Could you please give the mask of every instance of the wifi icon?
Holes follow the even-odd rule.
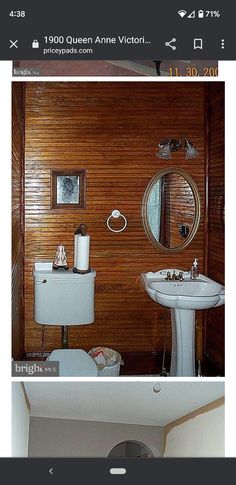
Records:
[[[180,10],[179,12],[178,10],[178,14],[183,18],[187,13],[188,12],[184,10]]]

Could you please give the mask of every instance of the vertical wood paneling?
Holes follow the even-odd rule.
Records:
[[[208,179],[208,253],[207,257],[208,261],[208,276],[224,285],[224,183],[224,87],[224,83],[210,83],[209,88],[208,122],[209,126],[209,156]],[[224,375],[224,306],[206,311],[205,345],[205,353]]]
[[[204,83],[127,82],[37,83],[27,83],[26,92],[25,211],[25,335],[27,352],[37,351],[41,349],[42,328],[33,321],[33,285],[32,270],[35,259],[53,259],[58,242],[63,242],[68,253],[69,265],[73,266],[73,232],[81,222],[87,223],[91,239],[91,265],[97,270],[96,287],[96,321],[93,325],[70,328],[69,335],[70,346],[87,349],[97,345],[105,345],[116,349],[121,352],[151,351],[162,350],[164,341],[164,311],[147,296],[140,284],[140,273],[168,267],[179,267],[185,270],[189,269],[194,257],[198,257],[202,268],[204,267],[204,220],[205,186],[204,166],[205,158],[204,103]],[[170,136],[177,138],[185,134],[199,150],[199,157],[194,160],[186,161],[183,150],[174,154],[170,164],[188,171],[197,184],[201,199],[201,221],[196,236],[187,248],[176,254],[165,253],[154,247],[145,235],[141,218],[141,207],[144,191],[151,178],[160,170],[169,166],[170,162],[156,158],[157,145],[160,140]],[[78,210],[51,209],[50,178],[51,170],[85,169],[87,182],[86,209]],[[115,235],[106,228],[106,218],[117,207],[128,219],[127,230]],[[60,346],[60,328],[47,327],[45,333],[45,350],[49,351]],[[198,333],[202,328],[202,316],[200,311],[197,318]],[[171,345],[170,322],[168,320],[168,350]]]
[[[24,308],[23,287],[24,265],[24,246],[23,242],[24,238],[23,223],[23,186],[24,154],[24,92],[23,94],[24,87],[23,83],[13,83],[12,125],[12,354],[14,359],[22,359],[24,354]]]

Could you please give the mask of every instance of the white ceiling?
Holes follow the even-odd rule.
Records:
[[[28,382],[24,384],[31,406],[31,416],[71,419],[110,422],[162,426],[202,406],[223,396],[224,392],[224,382],[160,382],[161,392],[153,393],[154,382],[40,382]]]

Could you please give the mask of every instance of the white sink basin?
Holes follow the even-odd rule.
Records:
[[[176,269],[167,269],[156,272],[142,273],[141,278],[146,291],[152,300],[161,305],[171,309],[172,337],[172,346],[170,376],[183,376],[187,377],[196,375],[195,366],[195,310],[202,310],[223,305],[225,300],[225,294],[224,287],[220,284],[201,274],[195,279],[190,279],[190,272],[186,272]],[[179,280],[166,280],[167,272],[173,273],[174,270],[177,276],[181,271],[183,274],[183,281]]]
[[[177,275],[182,270],[174,269],[164,270],[155,273],[151,272],[142,274],[142,281],[147,292],[151,299],[162,305],[170,308],[174,308],[196,310],[201,310],[223,305],[225,300],[225,296],[224,287],[202,274],[201,273],[197,279],[190,279],[190,275],[189,272],[183,272],[184,281],[174,280],[165,280],[167,272],[168,270],[172,274],[174,270]]]

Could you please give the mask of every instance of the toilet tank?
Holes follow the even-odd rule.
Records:
[[[94,322],[94,293],[96,272],[93,270],[89,273],[82,275],[75,273],[71,270],[67,271],[57,270],[48,271],[42,270],[34,270],[33,274],[34,278],[34,292],[35,296],[34,313],[34,319],[36,323],[47,325],[82,325],[89,324]]]

